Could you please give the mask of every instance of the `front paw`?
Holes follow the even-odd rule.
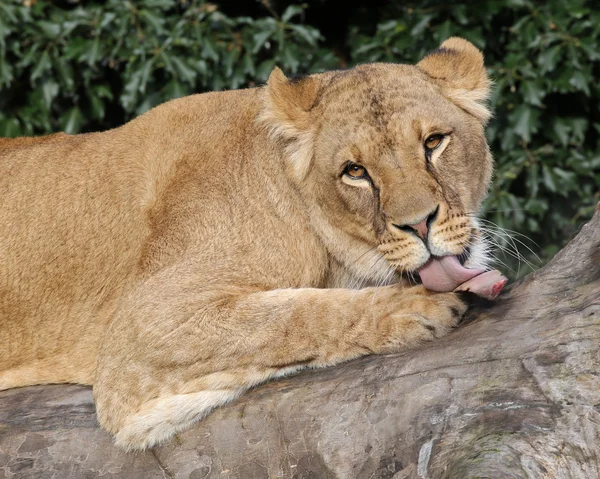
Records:
[[[378,349],[382,352],[392,352],[411,347],[440,337],[446,334],[457,325],[466,311],[468,306],[458,293],[433,293],[420,287],[415,287],[405,291],[407,295],[398,305],[396,310],[386,315],[382,320],[381,325],[386,332],[385,336]]]

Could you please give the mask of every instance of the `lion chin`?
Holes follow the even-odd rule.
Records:
[[[0,389],[44,383],[92,384],[100,425],[115,435],[117,445],[127,449],[142,449],[164,441],[256,384],[306,368],[329,366],[367,354],[395,352],[440,337],[456,326],[467,307],[454,289],[461,286],[484,295],[495,279],[485,273],[490,254],[476,217],[491,181],[492,160],[484,133],[490,84],[480,51],[462,38],[450,38],[416,65],[371,64],[289,80],[277,67],[262,88],[196,95],[167,102],[119,128],[99,133],[0,140]]]

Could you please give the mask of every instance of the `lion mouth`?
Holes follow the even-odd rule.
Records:
[[[417,271],[424,287],[432,291],[440,292],[461,291],[470,291],[480,296],[490,299],[494,299],[500,292],[508,280],[497,270],[485,272],[483,269],[478,269],[464,268],[458,256],[445,256],[443,257],[433,257]]]

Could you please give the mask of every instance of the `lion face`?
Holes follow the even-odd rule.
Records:
[[[376,251],[385,259],[383,268],[391,266],[398,272],[415,272],[432,257],[458,256],[467,267],[484,266],[486,248],[475,217],[487,192],[492,172],[492,160],[484,134],[484,126],[490,114],[482,104],[487,98],[489,86],[480,52],[468,42],[453,37],[415,66],[384,64],[363,65],[347,71],[329,73],[292,82],[274,72],[269,82],[271,92],[267,118],[275,134],[286,138],[290,172],[307,198],[313,198],[317,208],[313,213],[327,223],[325,235],[332,243],[341,239],[333,231],[343,232],[345,240],[350,238],[356,252]],[[349,253],[342,261],[353,263]]]

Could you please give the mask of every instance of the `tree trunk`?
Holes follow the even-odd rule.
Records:
[[[490,309],[472,309],[465,324],[445,338],[402,354],[363,358],[335,368],[309,372],[260,387],[181,434],[166,445],[143,453],[129,454],[115,448],[109,435],[97,428],[90,388],[75,386],[45,386],[16,389],[0,393],[0,470],[8,477],[56,478],[109,477],[142,478],[387,478],[570,478],[593,479],[600,476],[600,204],[594,217],[547,266],[507,289]]]

